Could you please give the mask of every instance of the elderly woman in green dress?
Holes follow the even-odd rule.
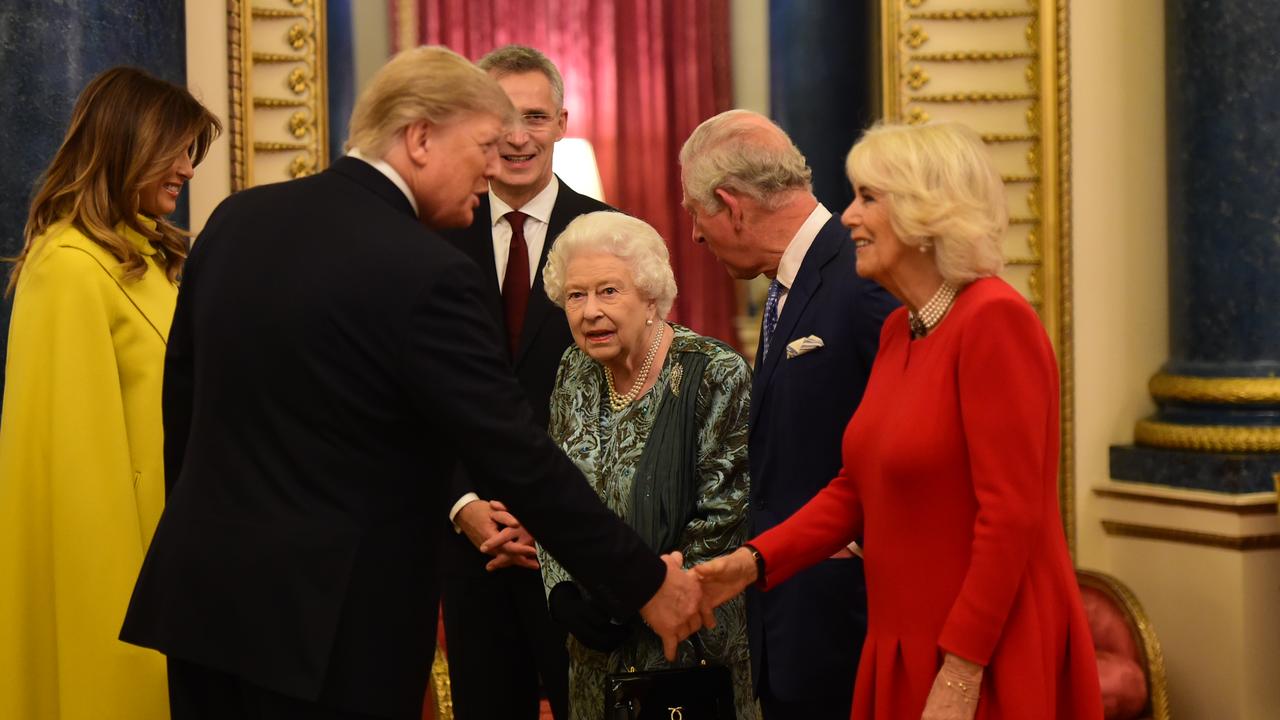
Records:
[[[575,343],[563,355],[551,400],[549,433],[584,473],[603,500],[659,552],[681,551],[688,566],[736,548],[746,539],[749,486],[747,458],[750,370],[740,355],[722,343],[664,321],[677,292],[665,243],[654,229],[642,221],[618,213],[598,212],[579,216],[556,240],[544,270],[544,285],[551,300],[565,309]],[[738,719],[759,717],[752,696],[744,609],[740,598],[716,610],[717,627],[700,632],[701,649],[683,642],[673,665],[664,661],[661,640],[637,618],[612,619],[599,610],[558,563],[540,549],[539,557],[553,617],[569,630],[571,718],[593,720],[604,717],[604,686],[607,673],[693,666],[700,649],[708,661],[728,666],[733,680]]]

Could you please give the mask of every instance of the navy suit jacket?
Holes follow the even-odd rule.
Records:
[[[762,358],[763,344],[757,354],[750,415],[751,523],[754,536],[781,523],[823,488],[841,468],[841,441],[846,426],[861,399],[877,351],[881,325],[898,302],[880,286],[857,276],[855,246],[835,215],[822,227],[804,258],[784,304],[767,357]],[[866,602],[862,560],[856,558],[826,560],[767,593],[748,591],[748,621],[754,676],[759,683],[764,653],[770,690],[781,700],[798,701],[851,692],[866,627]],[[811,335],[821,337],[824,347],[787,360],[787,343]]]
[[[547,233],[530,291],[517,353],[511,360],[516,377],[532,408],[535,422],[545,430],[549,421],[549,401],[562,355],[573,342],[565,312],[549,300],[545,292],[542,273],[555,239],[574,218],[590,212],[615,210],[608,205],[578,193],[560,179],[558,193],[549,219]],[[507,346],[506,321],[497,277],[492,237],[490,199],[486,193],[475,210],[473,222],[468,228],[442,231],[444,238],[477,264],[485,281],[484,307],[501,333],[499,342]],[[477,551],[464,534],[459,534],[446,544],[445,569],[466,574],[483,574],[489,557]],[[453,478],[451,503],[468,492],[477,492],[484,500],[494,497],[495,490],[483,479],[460,466]]]

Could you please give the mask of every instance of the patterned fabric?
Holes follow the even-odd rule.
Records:
[[[759,360],[763,361],[768,355],[770,348],[770,343],[778,322],[778,313],[777,309],[783,285],[776,278],[770,283],[767,293],[763,314],[763,355]]]
[[[694,519],[690,521],[680,544],[686,567],[722,555],[746,540],[749,487],[747,449],[751,375],[746,362],[729,347],[675,325],[673,339],[654,386],[617,415],[608,408],[603,367],[578,348],[570,347],[562,358],[551,402],[550,434],[584,474],[608,507],[625,519],[630,517],[631,487],[636,464],[648,438],[662,398],[676,386],[677,393],[695,390],[672,381],[678,352],[701,352],[711,358],[697,391],[699,498]],[[682,643],[675,664],[665,662],[660,639],[637,618],[631,618],[632,637],[616,650],[606,654],[586,649],[570,635],[570,708],[572,720],[597,720],[604,716],[603,699],[604,678],[607,673],[692,666],[691,643]],[[717,628],[701,632],[711,661],[729,666],[733,677],[738,719],[747,720],[760,717],[752,692],[744,607],[741,596],[716,610]],[[540,547],[539,554],[546,590],[571,576]]]

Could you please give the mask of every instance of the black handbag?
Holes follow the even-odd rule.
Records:
[[[736,720],[733,686],[729,667],[707,664],[701,639],[696,634],[692,638],[699,664],[693,667],[663,670],[611,673],[606,676],[604,689],[605,717],[609,720]]]

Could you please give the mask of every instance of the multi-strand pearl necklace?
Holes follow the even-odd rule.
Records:
[[[641,390],[645,384],[665,331],[666,322],[660,322],[644,360],[630,390],[625,394],[619,394],[616,390],[611,370],[605,366],[606,380],[610,407],[613,412],[619,412],[639,396]]]
[[[913,339],[923,337],[929,333],[940,321],[954,301],[959,289],[955,286],[944,281],[934,295],[918,312],[909,312],[909,325],[911,333]]]

